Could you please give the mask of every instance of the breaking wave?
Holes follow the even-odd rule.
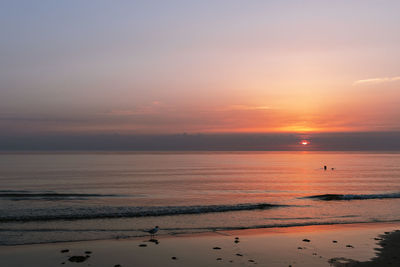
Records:
[[[5,199],[17,201],[22,200],[60,200],[83,199],[95,198],[112,197],[117,197],[120,195],[108,194],[102,194],[68,193],[60,193],[49,191],[40,192],[30,191],[3,190],[0,190],[0,199]]]
[[[158,216],[166,216],[192,214],[198,214],[224,212],[235,211],[239,211],[260,210],[283,206],[285,205],[276,205],[265,203],[256,203],[252,204],[219,205],[193,206],[176,206],[154,207],[94,207],[66,208],[40,209],[33,209],[21,211],[14,215],[10,215],[0,214],[0,222],[15,222],[19,221],[23,222],[34,221],[65,220],[81,220],[90,219],[113,218],[128,218],[135,217]]]
[[[400,193],[389,193],[385,194],[327,194],[308,196],[304,198],[323,200],[325,201],[342,200],[358,200],[379,199],[387,199],[400,198]]]

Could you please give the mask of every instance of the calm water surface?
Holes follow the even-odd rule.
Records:
[[[353,153],[283,152],[206,153],[190,152],[184,153],[73,153],[35,154],[0,154],[0,244],[4,245],[113,238],[120,238],[145,235],[144,230],[159,224],[162,234],[167,234],[249,228],[322,224],[391,221],[400,221],[400,153]],[[328,165],[328,170],[323,170],[324,165]]]

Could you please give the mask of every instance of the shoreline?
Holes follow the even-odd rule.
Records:
[[[213,228],[206,230],[202,228],[197,229],[200,231],[186,231],[171,233],[158,233],[157,238],[181,237],[204,236],[217,234],[226,235],[226,233],[235,234],[236,231],[241,234],[252,233],[250,234],[269,233],[274,233],[276,229],[305,229],[309,227],[317,227],[320,229],[333,227],[338,228],[342,227],[347,228],[354,226],[357,228],[364,225],[368,227],[375,225],[379,226],[382,225],[400,225],[400,220],[395,220],[393,221],[358,222],[345,222],[319,223],[311,224],[307,223],[291,224],[278,225],[274,226],[268,225],[264,226],[245,228],[247,227],[218,228],[213,229]],[[0,244],[0,248],[5,247],[32,246],[35,245],[44,245],[53,244],[83,242],[109,241],[116,240],[137,240],[145,238],[149,235],[147,232],[143,230],[143,234],[134,236],[124,236],[112,238],[107,238],[72,240],[65,240],[45,242],[13,244]],[[160,229],[163,230],[170,230],[168,229]],[[187,230],[193,230],[192,228]]]
[[[164,235],[157,236],[153,239],[140,237],[119,239],[50,243],[42,244],[7,246],[0,246],[0,266],[20,266],[75,266],[76,262],[68,261],[74,256],[82,256],[83,264],[94,266],[145,266],[247,266],[255,264],[263,266],[378,266],[375,262],[386,262],[397,251],[392,248],[400,243],[400,232],[392,232],[400,228],[400,223],[370,223],[284,227],[207,232],[190,234]],[[395,238],[390,234],[383,234],[391,232],[395,233]],[[383,260],[378,255],[384,255]],[[64,250],[69,252],[60,253]]]

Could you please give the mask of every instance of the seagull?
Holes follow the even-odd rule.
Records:
[[[148,232],[151,236],[152,237],[158,232],[159,228],[159,226],[154,226],[156,227],[148,231]]]

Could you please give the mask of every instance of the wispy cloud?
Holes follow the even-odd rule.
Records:
[[[154,101],[149,104],[141,105],[136,107],[132,109],[116,109],[109,111],[105,113],[106,115],[117,116],[124,116],[141,115],[145,115],[158,113],[162,107],[161,102],[157,101]]]
[[[241,105],[232,105],[219,109],[219,111],[243,111],[260,110],[269,110],[273,109],[272,107],[268,106],[259,106]]]
[[[393,77],[388,77],[374,78],[368,79],[358,80],[353,83],[353,85],[364,85],[371,84],[384,83],[388,82],[399,81],[400,80],[400,76],[397,76]]]

